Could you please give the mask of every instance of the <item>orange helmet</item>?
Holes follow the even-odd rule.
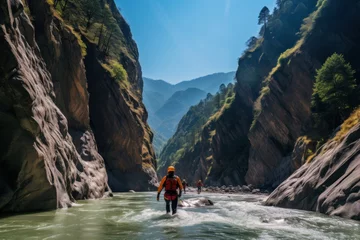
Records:
[[[175,168],[173,166],[169,166],[168,169],[168,173],[171,172],[175,172]]]

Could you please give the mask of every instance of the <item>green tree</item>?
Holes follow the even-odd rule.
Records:
[[[62,7],[62,11],[65,11],[68,4],[69,0],[65,0],[62,2],[64,2]],[[54,0],[54,7],[56,8],[59,3],[63,1],[61,0]]]
[[[214,104],[216,105],[214,105],[216,109],[219,109],[221,106],[221,98],[220,93],[216,93],[215,97],[214,98],[215,103],[214,101]]]
[[[352,100],[357,86],[356,84],[355,73],[350,64],[346,62],[343,56],[336,53],[329,57],[322,67],[317,72],[312,101],[312,108],[315,113],[319,114],[321,120],[328,121],[331,127],[334,128],[344,120],[354,108],[355,104]]]
[[[258,40],[259,39],[254,36],[250,37],[250,38],[246,43],[247,47],[251,49],[252,48],[256,46]]]
[[[81,4],[83,12],[84,12],[86,20],[86,30],[90,28],[90,27],[94,21],[100,14],[101,10],[101,6],[100,5],[99,0],[82,0]]]
[[[227,90],[226,86],[224,85],[226,84],[221,84],[219,88],[219,90],[220,94],[226,95],[225,94]]]
[[[210,93],[208,93],[205,100],[206,102],[210,101],[213,97],[214,96]]]
[[[258,19],[259,19],[258,24],[260,25],[264,24],[264,25],[266,29],[266,25],[269,19],[270,13],[270,9],[269,11],[268,7],[264,6],[260,12]]]
[[[107,55],[109,54],[111,45],[110,45],[112,40],[114,37],[114,36],[118,35],[119,31],[119,26],[117,24],[116,20],[112,17],[110,22],[107,25],[108,34],[107,35],[107,40],[105,40],[105,44],[103,46],[103,52]]]
[[[101,11],[100,16],[101,22],[101,26],[99,30],[98,37],[98,44],[100,48],[102,43],[104,31],[105,31],[106,25],[113,21],[113,17],[110,9],[108,5],[109,4],[105,4],[104,9]]]
[[[60,1],[61,0],[54,0],[54,5],[55,9],[57,6]]]

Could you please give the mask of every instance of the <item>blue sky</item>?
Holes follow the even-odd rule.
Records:
[[[116,0],[117,4],[130,26],[135,40],[138,46],[140,54],[140,61],[143,72],[143,76],[155,79],[162,79],[172,83],[176,83],[183,80],[187,80],[217,72],[224,72],[235,71],[237,67],[237,60],[245,48],[245,42],[252,36],[257,34],[259,30],[257,23],[260,10],[265,5],[272,9],[275,5],[275,0]]]

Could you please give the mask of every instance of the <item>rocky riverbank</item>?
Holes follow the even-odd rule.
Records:
[[[214,193],[231,194],[245,193],[258,194],[269,194],[270,192],[266,190],[262,190],[255,188],[251,185],[247,185],[239,186],[241,185],[235,186],[231,185],[227,186],[224,185],[220,187],[218,186],[210,186],[204,187],[202,188],[202,192]],[[189,187],[186,190],[186,192],[196,192],[197,190],[197,188]]]

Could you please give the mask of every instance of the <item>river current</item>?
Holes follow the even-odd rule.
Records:
[[[178,214],[173,216],[165,214],[165,205],[163,200],[156,202],[156,193],[125,193],[117,194],[111,199],[81,201],[72,208],[46,212],[0,217],[0,239],[62,239],[69,240],[125,239],[271,239],[360,239],[360,222],[322,215],[317,213],[263,206],[262,203],[267,196],[255,195],[245,195],[209,194],[205,193],[200,195],[214,201],[215,205],[197,208],[178,208]],[[199,194],[185,194],[184,199],[199,198]]]

